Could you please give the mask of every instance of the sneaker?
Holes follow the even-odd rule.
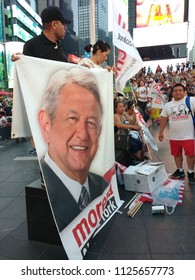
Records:
[[[187,175],[188,173],[188,182],[191,184],[195,184],[195,179],[194,174],[195,176],[194,172],[190,173],[188,171]]]
[[[179,171],[179,169],[177,169],[171,176],[171,178],[176,179],[184,178],[185,176],[185,175],[184,171]]]
[[[33,154],[36,155],[36,148],[33,148],[30,152],[29,150],[29,154]]]

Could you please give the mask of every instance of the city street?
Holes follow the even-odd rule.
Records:
[[[175,212],[171,215],[152,215],[151,208],[151,203],[145,203],[133,218],[127,217],[127,209],[124,209],[125,202],[120,209],[122,214],[117,213],[98,235],[94,239],[85,258],[88,260],[96,259],[103,260],[123,260],[121,259],[132,260],[191,260],[195,259],[195,186],[190,186],[186,183],[183,196],[183,201],[182,205],[176,207]],[[25,191],[25,186],[40,178],[39,167],[37,157],[29,155],[29,151],[31,148],[29,141],[17,143],[14,139],[0,142],[0,248],[0,260],[62,260],[66,257],[62,246],[34,240],[29,240],[28,236]],[[159,149],[158,158],[165,163],[168,174],[176,170],[173,159],[169,154],[168,135],[166,130],[166,138],[164,142],[160,143],[157,138],[158,132],[158,126],[151,126],[151,131],[158,145]],[[120,185],[119,190],[122,199],[128,202],[135,193],[126,191]],[[35,231],[39,232],[38,225]]]

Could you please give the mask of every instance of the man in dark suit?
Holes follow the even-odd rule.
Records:
[[[74,67],[68,70],[60,70],[51,77],[42,102],[42,108],[39,112],[38,118],[44,139],[48,147],[45,157],[41,161],[41,165],[48,194],[59,231],[63,230],[89,203],[102,194],[109,184],[100,176],[89,172],[90,165],[96,154],[98,147],[98,142],[101,131],[102,109],[98,87],[95,77],[91,71],[83,67]],[[82,190],[85,189],[84,196]]]
[[[64,186],[63,182],[56,175],[52,169],[48,166],[44,160],[42,160],[41,165],[45,180],[48,193],[54,214],[57,225],[60,232],[76,217],[80,214],[81,211],[78,204],[72,196],[70,192]],[[108,185],[108,183],[100,176],[93,173],[88,173],[90,198],[92,202],[96,197],[100,196]]]

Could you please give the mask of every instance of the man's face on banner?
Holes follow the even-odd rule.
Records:
[[[101,130],[101,110],[99,105],[92,93],[88,90],[76,84],[71,84],[64,86],[59,95],[54,119],[51,121],[48,115],[45,111],[41,111],[42,116],[42,129],[45,141],[48,145],[48,152],[50,156],[65,174],[81,183],[86,180],[90,165],[96,153],[98,146],[98,141]]]

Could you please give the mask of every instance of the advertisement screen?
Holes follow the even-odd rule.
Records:
[[[28,15],[21,11],[19,7],[15,5],[12,5],[12,14],[13,18],[16,18],[21,22],[33,32],[37,35],[39,35],[41,33],[41,29],[36,22],[34,22],[30,19]]]
[[[187,43],[188,24],[184,20],[185,0],[136,0],[136,27],[133,31],[133,38],[135,46],[136,47],[158,46],[162,45],[177,44]]]
[[[188,37],[188,23],[186,22],[182,22],[184,23],[180,23],[167,25],[154,26],[150,27],[136,28],[133,29],[133,39],[135,47],[139,47],[158,46],[163,45],[176,44],[187,43]]]
[[[172,1],[166,0],[137,0],[136,7],[136,28],[164,25],[170,24],[181,23],[184,21],[184,8],[185,0],[170,0]]]
[[[2,44],[0,44],[0,88],[5,88],[5,75],[4,60],[4,45]]]

